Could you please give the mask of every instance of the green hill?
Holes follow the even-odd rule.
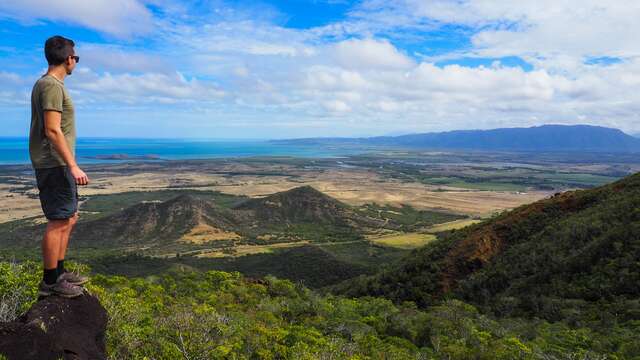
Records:
[[[360,233],[368,230],[384,228],[397,230],[401,226],[395,221],[387,221],[383,219],[372,217],[319,191],[307,185],[272,194],[262,198],[249,199],[232,207],[237,214],[244,217],[252,228],[265,229],[274,228],[274,224],[277,224],[276,229],[292,229],[316,240],[325,241],[329,238],[337,238],[353,240],[361,238]],[[300,223],[307,226],[300,227]]]
[[[81,245],[95,245],[100,242],[106,242],[110,245],[124,245],[143,244],[151,242],[158,243],[174,241],[190,231],[197,226],[203,224],[225,230],[234,228],[233,220],[224,209],[220,208],[210,201],[188,194],[183,194],[163,202],[143,202],[102,218],[87,222],[80,222],[74,231],[73,240]]]
[[[495,318],[482,314],[473,306],[458,300],[448,300],[426,309],[417,309],[412,303],[396,304],[382,298],[350,299],[331,295],[323,296],[297,283],[270,277],[259,279],[246,278],[240,274],[217,271],[197,272],[184,267],[174,267],[156,276],[137,278],[93,274],[91,282],[86,285],[108,312],[109,318],[105,339],[108,359],[334,359],[338,360],[371,359],[450,359],[454,360],[479,359],[636,359],[640,354],[637,328],[612,325],[605,333],[585,328],[572,328],[562,323],[510,318]],[[36,299],[38,283],[41,278],[41,269],[36,262],[13,263],[0,261],[0,323],[13,320],[31,306]],[[68,267],[77,268],[77,264],[71,262]]]
[[[575,324],[590,324],[621,323],[640,320],[640,173],[595,189],[566,192],[501,214],[489,220],[449,234],[443,238],[413,252],[398,265],[384,269],[375,276],[362,276],[337,285],[331,290],[347,296],[383,296],[398,302],[410,300],[423,307],[434,304],[444,298],[453,297],[467,301],[499,316],[516,316],[539,317],[554,321],[565,320]]]
[[[103,243],[113,246],[148,246],[169,245],[178,241],[196,237],[198,241],[192,244],[212,242],[211,244],[229,246],[228,242],[220,241],[223,233],[229,235],[227,240],[242,240],[253,243],[278,242],[304,240],[331,241],[362,239],[362,230],[386,228],[397,229],[399,224],[367,216],[309,186],[303,186],[286,191],[276,193],[263,198],[248,199],[228,207],[219,206],[215,201],[191,194],[180,195],[165,201],[142,202],[93,220],[79,223],[73,234],[73,243],[82,246],[95,246]]]
[[[282,249],[269,253],[227,257],[212,259],[187,256],[167,259],[136,255],[136,254],[102,256],[86,261],[95,271],[103,274],[116,275],[123,275],[129,277],[149,276],[163,273],[169,269],[182,267],[202,271],[218,270],[231,272],[237,271],[246,276],[260,278],[270,275],[280,278],[302,283],[309,288],[317,288],[335,283],[362,274],[370,274],[375,272],[371,268],[355,263],[342,260],[338,258],[332,253],[316,245],[302,245],[286,249]]]
[[[330,288],[334,293],[321,294],[304,285],[320,285],[367,269],[345,266],[343,258],[328,253],[318,245],[283,251],[275,257],[238,258],[250,271],[289,275],[296,272],[314,281],[294,282],[269,276],[259,279],[245,277],[237,272],[199,271],[199,259],[191,258],[183,263],[162,263],[162,259],[150,258],[160,270],[149,276],[135,277],[106,275],[96,262],[89,290],[98,297],[110,315],[106,338],[109,358],[303,359],[640,359],[640,173],[600,188],[565,193],[500,214],[482,223],[449,233],[373,276],[362,276]],[[0,317],[5,321],[14,319],[34,302],[41,273],[40,262],[0,262]],[[185,208],[171,213],[176,204],[198,203],[187,197],[163,203],[158,210],[183,222],[195,217]],[[121,259],[130,266],[130,258]],[[319,259],[312,264],[308,258]]]
[[[250,199],[235,206],[234,209],[239,210],[248,210],[254,213],[255,218],[265,221],[290,223],[295,222],[315,222],[327,224],[334,224],[347,225],[346,216],[351,213],[350,208],[344,204],[307,185],[280,192],[261,198]]]

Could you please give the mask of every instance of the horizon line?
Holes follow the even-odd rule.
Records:
[[[280,138],[257,138],[248,137],[244,138],[230,137],[223,137],[219,138],[213,137],[139,137],[99,136],[78,136],[77,140],[90,139],[106,139],[133,140],[183,140],[206,141],[261,141],[284,140],[307,139],[338,138],[362,138],[385,137],[396,137],[408,135],[443,133],[461,131],[487,131],[505,129],[527,129],[548,126],[556,126],[571,127],[584,126],[605,128],[618,130],[630,136],[636,137],[640,137],[640,132],[626,132],[620,129],[620,128],[589,124],[567,124],[545,123],[540,125],[534,125],[526,127],[501,127],[485,129],[474,128],[445,130],[438,131],[414,132],[403,133],[396,131],[392,133],[396,134],[374,135],[329,136],[284,137]],[[28,139],[29,136],[20,135],[20,136],[15,135],[13,136],[0,136],[0,139]]]

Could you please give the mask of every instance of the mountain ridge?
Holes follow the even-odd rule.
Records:
[[[301,240],[295,231],[305,231],[311,235],[316,231],[304,227],[308,226],[330,228],[328,234],[362,238],[359,232],[361,228],[383,228],[398,229],[402,226],[394,222],[364,216],[349,206],[321,192],[310,186],[306,185],[261,197],[248,199],[227,208],[220,207],[211,201],[186,194],[180,195],[162,202],[145,202],[139,203],[107,216],[78,224],[73,234],[73,241],[82,245],[91,245],[98,241],[106,241],[114,245],[169,244],[175,242],[189,242],[199,244],[215,240],[239,240],[243,237],[256,239],[261,242],[269,232],[277,233],[292,241]]]
[[[257,219],[268,222],[277,221],[289,223],[294,222],[312,222],[342,226],[354,226],[361,225],[379,227],[386,225],[394,226],[378,219],[366,218],[357,214],[347,205],[325,194],[309,185],[306,185],[271,194],[265,197],[249,199],[233,207],[234,210],[249,210],[254,212]]]
[[[377,146],[400,146],[414,148],[498,151],[547,151],[552,152],[565,151],[570,152],[577,151],[600,152],[640,152],[640,139],[625,133],[618,129],[589,125],[560,125],[548,124],[524,128],[501,128],[486,130],[456,130],[443,132],[421,133],[396,136],[386,136],[351,138],[308,138],[281,140],[273,140],[273,142],[284,144],[353,144]]]
[[[232,229],[231,218],[212,202],[189,195],[183,194],[163,202],[143,202],[127,208],[119,212],[100,219],[78,224],[73,237],[77,241],[86,243],[96,239],[107,238],[111,241],[123,244],[133,244],[142,240],[167,241],[173,240],[181,237],[200,224],[204,224],[225,230]]]
[[[383,269],[377,274],[348,280],[330,289],[337,293],[349,296],[381,296],[397,301],[414,301],[420,306],[430,306],[443,298],[456,297],[502,316],[537,316],[552,320],[592,321],[595,317],[602,321],[640,319],[640,261],[640,190],[640,172],[613,183],[593,189],[570,191],[504,212],[493,218],[457,231],[450,232],[440,239],[414,251],[397,265]]]

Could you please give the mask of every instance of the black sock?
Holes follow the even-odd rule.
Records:
[[[48,285],[50,285],[56,283],[57,279],[58,271],[57,273],[57,268],[49,269],[44,268],[44,272],[43,277],[43,281]]]
[[[64,267],[64,259],[62,260],[58,260],[57,265],[57,270],[58,274],[61,274],[67,271],[66,270]]]

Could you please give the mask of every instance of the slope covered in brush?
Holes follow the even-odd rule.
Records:
[[[335,296],[323,296],[297,283],[270,277],[255,279],[245,277],[240,274],[217,271],[200,272],[175,268],[157,275],[141,278],[95,274],[86,286],[108,312],[106,335],[106,354],[109,359],[341,359],[453,359],[635,359],[639,354],[636,329],[612,324],[605,332],[584,328],[571,328],[562,323],[551,324],[543,320],[497,319],[479,313],[475,307],[457,300],[447,301],[427,309],[417,309],[411,304],[394,305],[390,300],[378,298],[349,299]],[[36,262],[10,263],[0,262],[0,355],[10,355],[2,345],[4,339],[16,335],[3,333],[3,329],[15,327],[16,317],[30,308],[41,308],[43,304],[35,304],[38,283],[41,279],[41,269]],[[33,322],[25,324],[32,333],[41,332],[40,327],[48,324],[59,325],[61,319],[55,318],[45,323]],[[70,268],[82,267],[84,272],[89,271],[85,266],[71,262]],[[81,311],[82,307],[72,306],[71,315]],[[21,323],[29,319],[27,315],[16,320]],[[70,339],[57,336],[59,342]]]
[[[447,295],[463,299],[501,315],[516,315],[537,316],[552,320],[566,319],[579,322],[591,320],[626,321],[640,318],[640,174],[636,174],[611,184],[590,190],[566,192],[504,213],[490,220],[450,234],[442,239],[413,252],[396,267],[386,269],[371,277],[361,277],[341,284],[334,288],[336,292],[352,296],[370,295],[387,297],[396,301],[413,300],[423,307],[432,304]]]
[[[164,202],[143,202],[103,218],[83,223],[79,223],[73,234],[73,240],[84,244],[94,244],[103,241],[113,244],[138,244],[149,241],[158,242],[176,240],[198,226],[207,226],[213,228],[228,230],[233,227],[232,221],[224,211],[211,202],[191,195],[181,195]]]
[[[385,228],[396,229],[401,226],[395,222],[369,216],[309,186],[303,186],[259,198],[250,199],[229,207],[221,207],[214,202],[203,197],[188,194],[177,196],[166,201],[142,202],[106,216],[93,220],[79,223],[73,234],[74,243],[83,246],[120,245],[124,246],[169,244],[177,242],[199,244],[222,240],[234,241],[243,238],[252,242],[286,241],[310,240],[321,241],[335,241],[361,239],[363,230]]]
[[[354,227],[361,226],[379,227],[384,226],[395,226],[380,219],[376,219],[364,216],[356,212],[349,206],[319,191],[311,186],[306,185],[260,198],[250,199],[235,206],[235,210],[252,212],[254,218],[260,221],[286,223],[309,223],[339,226],[350,226]]]

